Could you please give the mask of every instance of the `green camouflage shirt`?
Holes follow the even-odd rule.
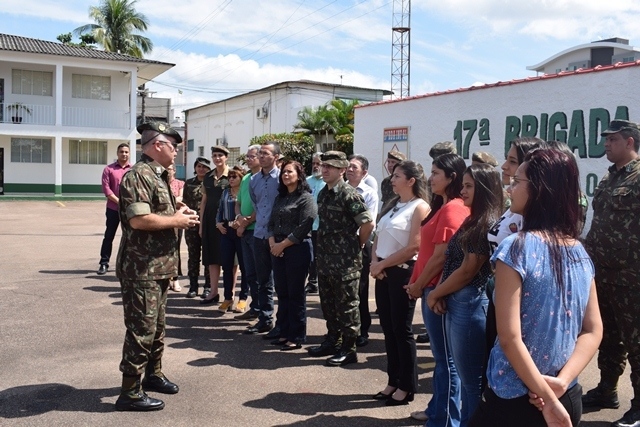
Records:
[[[341,180],[330,190],[327,185],[318,193],[318,210],[319,222],[317,246],[317,268],[319,273],[327,275],[343,275],[362,270],[362,262],[361,249],[357,232],[361,225],[373,220],[361,195],[352,187]]]
[[[167,229],[154,231],[148,231],[133,229],[128,221],[135,216],[150,214],[155,214],[165,216],[173,216],[176,211],[176,203],[168,183],[168,173],[165,168],[144,154],[140,160],[124,175],[120,187],[119,210],[121,221],[122,236],[117,258],[116,271],[117,278],[131,280],[156,280],[169,278],[177,276],[178,268],[178,241],[176,229]]]
[[[193,177],[185,181],[185,185],[183,191],[183,203],[193,210],[199,213],[200,211],[200,206],[203,194],[202,182],[197,177]]]
[[[637,276],[640,271],[640,158],[634,160],[619,170],[612,166],[597,186],[592,203],[594,212],[590,230],[586,239],[586,248],[596,267],[596,280],[637,283]]]

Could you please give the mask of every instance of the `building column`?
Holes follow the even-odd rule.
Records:
[[[137,68],[130,72],[130,125],[131,135],[130,146],[135,147],[136,134],[135,134],[137,114]]]
[[[55,93],[56,94],[55,103],[55,126],[62,126],[62,111],[63,89],[63,67],[60,63],[56,65]]]
[[[55,137],[54,160],[55,170],[54,193],[55,196],[62,196],[62,160],[63,156],[62,145],[62,137],[59,133]]]

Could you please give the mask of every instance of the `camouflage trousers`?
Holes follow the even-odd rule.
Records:
[[[632,401],[632,406],[640,409],[640,312],[638,308],[640,304],[640,292],[632,286],[615,284],[603,282],[597,282],[596,286],[598,295],[599,306],[603,323],[603,338],[599,347],[598,366],[601,372],[601,381],[610,385],[617,384],[618,378],[624,373],[627,358],[631,367],[631,382],[634,392],[634,397]]]
[[[318,280],[319,294],[323,315],[326,322],[328,333],[328,338],[338,343],[342,341],[342,350],[355,351],[355,344],[360,331],[359,294],[359,288],[360,270],[346,275],[325,275],[318,271]]]
[[[126,330],[122,359],[120,365],[120,370],[124,375],[131,376],[142,375],[145,371],[159,373],[161,372],[161,363],[164,347],[165,325],[165,314],[169,279],[144,281],[120,279],[124,312],[124,319]]]
[[[188,276],[198,278],[200,274],[202,247],[202,240],[198,231],[198,227],[193,227],[185,230],[185,238],[188,249]],[[209,269],[204,265],[204,274],[205,278],[209,278]]]

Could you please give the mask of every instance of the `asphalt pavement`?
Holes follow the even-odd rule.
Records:
[[[114,403],[118,396],[121,376],[118,370],[124,334],[120,287],[112,268],[104,277],[96,274],[105,220],[103,201],[44,200],[24,201],[2,200],[0,195],[0,426],[7,426],[310,426],[413,426],[422,424],[408,417],[410,412],[423,409],[430,398],[433,361],[428,344],[418,344],[419,392],[411,405],[390,408],[370,397],[386,386],[384,343],[378,320],[374,315],[370,344],[358,350],[359,363],[342,368],[324,366],[324,358],[313,359],[303,350],[281,352],[261,337],[242,334],[248,323],[232,319],[235,314],[219,312],[216,307],[199,305],[200,299],[185,299],[187,280],[182,280],[183,292],[169,294],[163,372],[181,387],[177,395],[151,395],[164,399],[165,410],[149,413],[114,412]],[[628,368],[620,384],[621,409],[585,413],[581,426],[606,427],[629,408],[632,395]],[[320,343],[326,332],[317,294],[308,297],[308,345]],[[586,391],[597,384],[598,372],[593,360],[579,379]],[[422,332],[421,313],[417,309],[414,320],[414,331]],[[120,236],[118,231],[111,263],[113,268]],[[371,281],[370,308],[374,312],[373,285]],[[183,242],[182,257],[185,272],[187,252]]]

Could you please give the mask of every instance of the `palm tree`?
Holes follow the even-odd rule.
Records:
[[[120,53],[140,58],[146,53],[152,52],[153,44],[149,38],[133,33],[137,31],[146,31],[149,25],[149,21],[145,15],[136,11],[134,6],[137,0],[101,0],[100,6],[89,7],[89,16],[96,22],[92,24],[87,24],[75,29],[74,34],[80,36],[86,33],[91,34],[99,45],[106,51]]]
[[[353,134],[354,128],[354,107],[359,104],[359,100],[350,100],[346,101],[341,99],[333,99],[329,104],[335,118],[335,135],[348,135]]]
[[[320,147],[320,136],[325,135],[325,144],[329,144],[329,134],[335,133],[336,127],[335,117],[332,110],[325,105],[316,108],[312,108],[307,106],[303,107],[298,113],[298,121],[294,127],[294,131],[300,131],[307,135],[311,135],[315,137],[317,146]]]

